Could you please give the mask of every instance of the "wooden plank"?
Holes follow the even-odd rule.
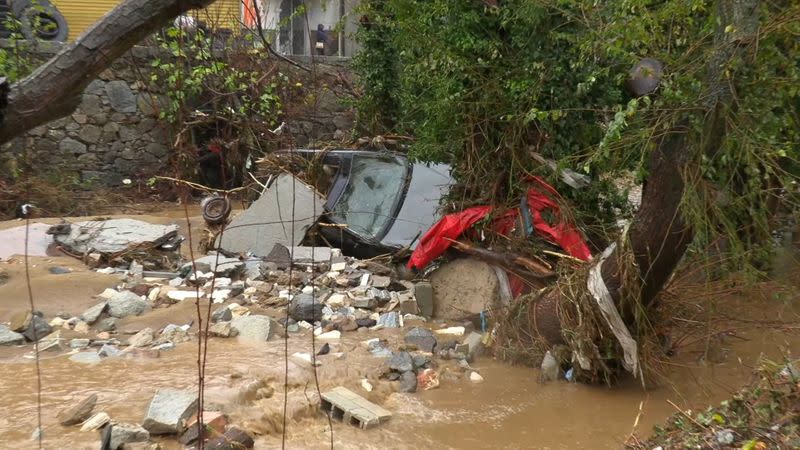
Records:
[[[373,427],[387,421],[391,418],[391,412],[371,402],[357,394],[343,387],[337,387],[329,391],[322,394],[322,408],[331,413],[331,417],[364,429]]]

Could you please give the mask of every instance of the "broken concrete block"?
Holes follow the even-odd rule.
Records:
[[[78,317],[89,325],[94,324],[98,320],[100,316],[105,310],[108,302],[104,301],[88,309]]]
[[[163,434],[180,434],[184,429],[186,422],[191,416],[197,412],[198,399],[196,394],[192,392],[165,388],[157,391],[150,403],[142,425],[149,433],[154,435]]]
[[[230,323],[232,328],[238,332],[238,336],[240,340],[255,342],[265,342],[271,338],[275,329],[273,325],[273,321],[270,317],[261,315],[235,317]]]
[[[233,218],[225,233],[217,241],[217,246],[230,252],[244,254],[251,254],[262,257],[268,255],[276,243],[288,246],[298,245],[303,239],[307,231],[323,212],[323,206],[326,200],[315,192],[312,188],[290,175],[281,175],[249,208]],[[295,241],[291,243],[293,235]]]
[[[427,318],[431,318],[433,315],[433,291],[431,283],[427,282],[420,282],[415,284],[414,289],[414,296],[421,315]]]
[[[122,448],[124,444],[140,442],[148,442],[150,435],[147,430],[137,424],[121,423],[110,425],[110,433],[109,446],[108,448],[116,450]]]
[[[179,228],[177,225],[156,225],[133,219],[111,219],[100,221],[89,221],[72,224],[69,234],[54,235],[55,240],[73,253],[84,254],[91,250],[103,254],[115,254],[126,250],[133,246],[157,246],[168,241],[176,236]]]

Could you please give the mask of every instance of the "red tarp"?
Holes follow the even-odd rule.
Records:
[[[561,219],[560,207],[551,197],[558,197],[558,191],[538,177],[533,177],[531,180],[537,185],[530,187],[527,193],[527,201],[531,214],[534,229],[541,235],[560,246],[570,255],[583,260],[590,260],[591,252],[577,229]],[[439,256],[451,245],[451,240],[455,240],[476,223],[486,217],[492,210],[492,206],[477,206],[446,216],[425,233],[408,262],[408,267],[422,269]],[[505,236],[513,230],[520,209],[512,209],[495,220],[492,229]],[[550,210],[559,221],[553,225],[548,224],[541,215],[544,210]]]

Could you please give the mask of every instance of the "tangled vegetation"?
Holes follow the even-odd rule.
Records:
[[[357,34],[364,48],[354,63],[360,77],[361,124],[377,132],[389,130],[415,135],[416,140],[409,153],[416,159],[452,162],[462,185],[451,194],[458,210],[472,203],[515,204],[529,174],[545,175],[574,207],[574,215],[599,250],[617,235],[616,219],[626,214],[625,189],[612,181],[628,177],[640,182],[648,177],[645,164],[659,137],[685,122],[690,127],[692,160],[701,170],[687,184],[682,211],[695,231],[695,248],[701,249],[724,240],[731,255],[728,268],[737,271],[764,259],[778,206],[794,209],[800,120],[800,39],[800,4],[795,1],[760,2],[760,25],[754,39],[739,43],[747,50],[714,65],[732,82],[736,107],[726,117],[729,132],[710,155],[698,151],[711,134],[702,126],[709,93],[704,90],[718,17],[714,1],[702,0],[680,1],[626,0],[606,3],[581,0],[427,1],[409,0],[362,1],[362,25]],[[666,69],[656,92],[636,98],[626,88],[630,69],[644,57],[658,59]],[[535,153],[557,161],[558,167],[579,170],[592,178],[591,186],[576,190],[563,183],[552,169],[535,158]],[[729,26],[724,33],[740,33]]]

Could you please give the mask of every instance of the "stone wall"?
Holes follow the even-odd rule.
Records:
[[[79,107],[73,114],[36,128],[8,144],[10,152],[0,152],[0,167],[4,166],[1,158],[34,161],[40,175],[52,174],[75,177],[83,182],[104,185],[118,185],[126,178],[141,179],[167,171],[171,152],[171,131],[169,123],[158,119],[157,105],[162,104],[164,97],[148,89],[150,61],[156,56],[157,50],[138,46],[115,63],[86,88]],[[353,114],[341,101],[341,91],[327,85],[318,95],[313,107],[286,108],[299,113],[285,119],[297,146],[307,146],[315,141],[331,139],[342,136],[353,127]],[[321,73],[340,73],[347,68],[344,61],[338,60],[334,63],[325,64]],[[39,58],[45,59],[59,49],[56,45],[37,48]]]

